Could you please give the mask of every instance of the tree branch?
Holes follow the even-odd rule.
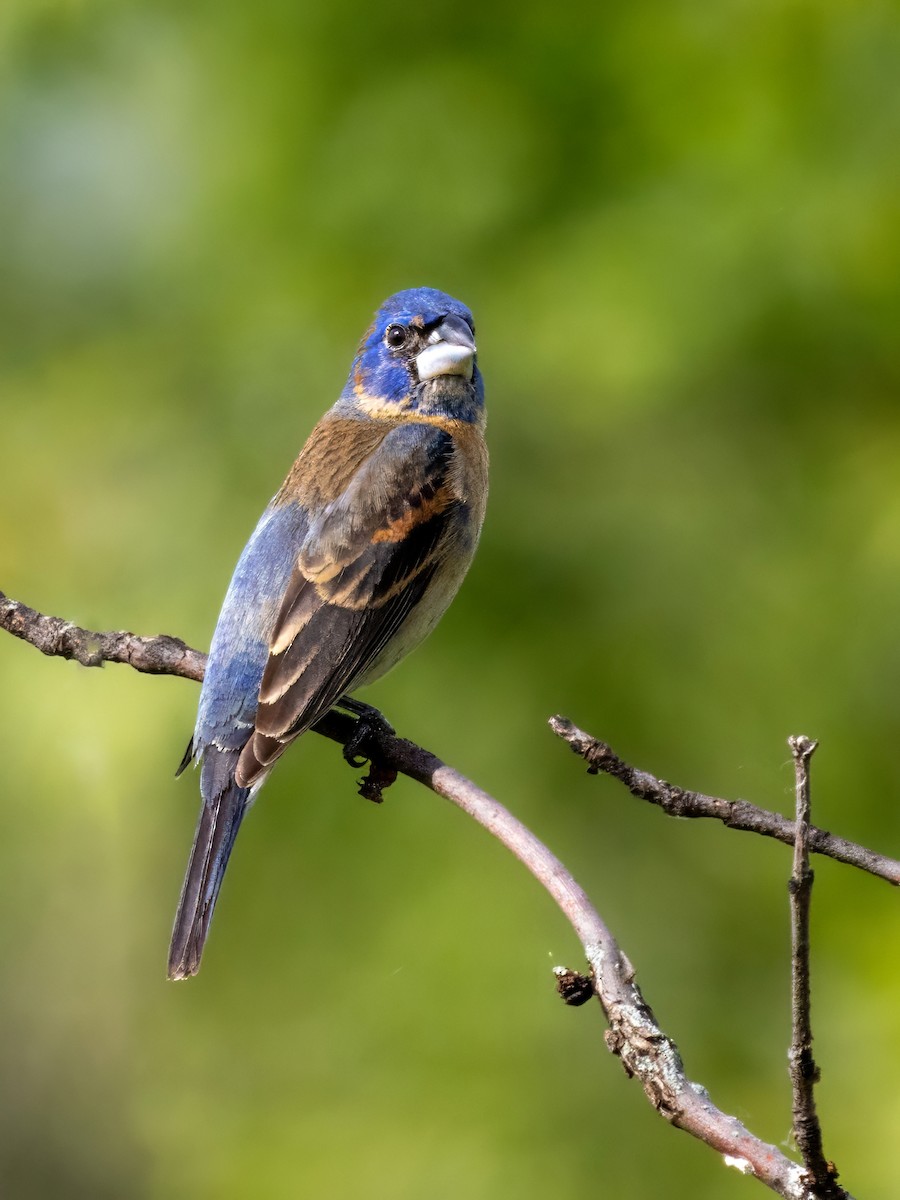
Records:
[[[839,1200],[846,1194],[837,1183],[837,1171],[824,1157],[821,1129],[815,1106],[814,1087],[820,1076],[812,1051],[810,968],[810,906],[814,875],[809,862],[810,806],[810,760],[818,743],[802,735],[788,738],[795,766],[796,796],[796,831],[792,873],[789,883],[791,919],[791,995],[792,1033],[789,1062],[792,1091],[792,1115],[794,1136],[816,1191],[825,1200]]]
[[[61,618],[42,614],[0,592],[0,628],[40,650],[44,655],[61,657],[87,667],[101,667],[107,662],[127,665],[142,673],[171,675],[199,682],[203,680],[207,658],[206,654],[169,635],[141,636],[122,631],[96,632],[81,628]],[[344,744],[354,731],[356,722],[332,711],[314,727],[316,732]]]
[[[188,646],[179,639],[164,635],[144,637],[125,632],[111,632],[97,633],[80,628],[58,617],[44,615],[0,592],[0,628],[29,643],[48,656],[57,656],[76,661],[85,667],[100,667],[106,662],[126,664],[141,672],[174,675],[198,681],[203,679],[206,661],[206,655]]]
[[[589,774],[605,773],[620,781],[636,797],[659,807],[669,815],[687,818],[710,818],[719,820],[729,828],[759,834],[793,846],[795,842],[795,822],[743,800],[732,801],[681,788],[628,764],[607,744],[580,729],[565,717],[555,716],[548,721],[551,729],[588,763]],[[808,832],[809,850],[872,874],[896,886],[900,884],[900,862],[811,825]]]
[[[373,728],[364,749],[380,768],[402,773],[452,802],[484,827],[522,862],[552,897],[575,930],[590,966],[593,987],[609,1024],[605,1039],[609,1050],[618,1056],[628,1076],[638,1078],[651,1105],[667,1120],[722,1154],[726,1164],[754,1177],[786,1200],[818,1200],[819,1195],[804,1169],[777,1149],[752,1135],[740,1121],[716,1108],[705,1089],[688,1078],[676,1045],[662,1030],[636,984],[634,969],[579,884],[547,847],[497,800],[428,751],[407,740]],[[48,654],[68,657],[93,667],[108,661],[127,663],[139,670],[201,679],[205,657],[173,637],[140,638],[128,633],[89,633],[57,618],[46,617],[0,594],[0,626]],[[344,745],[355,731],[358,722],[345,714],[333,712],[314,729]]]

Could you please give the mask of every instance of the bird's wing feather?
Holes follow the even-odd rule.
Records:
[[[360,465],[339,496],[321,506],[310,527],[284,595],[261,684],[254,731],[242,752],[236,776],[240,786],[250,786],[261,777],[291,741],[309,728],[364,675],[422,597],[447,552],[460,507],[452,481],[454,442],[449,433],[424,423],[395,426],[373,453]]]

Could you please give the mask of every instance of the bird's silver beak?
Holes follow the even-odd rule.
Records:
[[[457,375],[470,380],[473,373],[476,348],[472,332],[465,320],[453,314],[448,314],[430,333],[427,345],[415,358],[419,379],[423,381],[442,375]]]

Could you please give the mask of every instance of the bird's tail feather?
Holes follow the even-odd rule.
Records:
[[[233,776],[239,753],[208,748],[204,757],[201,776],[201,790],[204,798],[174,924],[168,964],[169,979],[182,979],[197,973],[204,945],[227,864],[249,800],[250,790],[236,785]]]

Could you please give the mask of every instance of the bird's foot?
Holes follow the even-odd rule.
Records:
[[[371,749],[373,743],[377,744],[381,738],[395,736],[395,730],[377,708],[347,696],[343,696],[338,702],[338,706],[357,717],[357,723],[354,731],[344,746],[343,752],[345,760],[354,768],[360,768],[371,759],[371,754],[364,751]]]
[[[382,738],[395,736],[395,730],[377,708],[347,696],[338,700],[338,707],[344,709],[357,717],[356,728],[343,747],[343,755],[348,764],[357,770],[369,762],[369,771],[360,784],[359,793],[365,798],[377,803],[382,802],[382,790],[395,781],[397,771],[378,760],[377,752],[378,746]]]

